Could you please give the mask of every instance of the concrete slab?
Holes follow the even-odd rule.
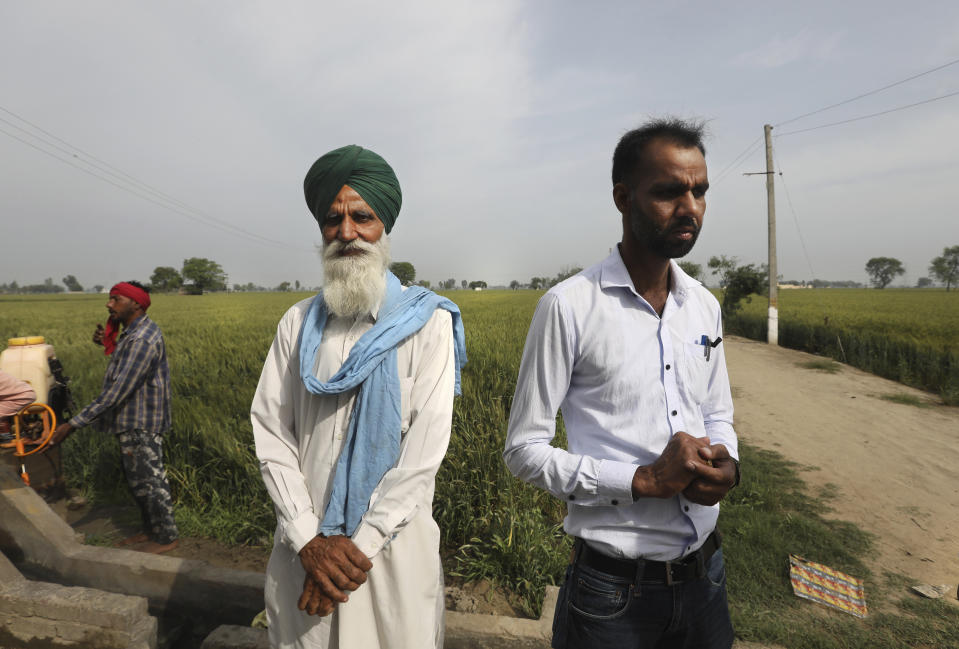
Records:
[[[152,609],[184,615],[202,624],[211,624],[209,609],[215,602],[218,623],[248,624],[263,607],[263,590],[265,579],[264,574],[215,568],[205,562],[167,557],[118,549],[82,545],[69,526],[31,489],[23,485],[14,471],[5,466],[0,466],[0,549],[21,572],[34,579],[148,598]]]

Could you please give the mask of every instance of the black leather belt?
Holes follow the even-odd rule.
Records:
[[[586,543],[579,539],[578,561],[583,565],[607,574],[618,576],[630,582],[637,579],[647,582],[663,583],[669,585],[702,578],[705,574],[705,565],[721,545],[721,539],[718,530],[714,530],[698,550],[677,561],[629,560],[610,557],[590,548]],[[641,574],[636,574],[641,565]]]

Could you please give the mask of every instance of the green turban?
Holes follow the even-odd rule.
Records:
[[[392,168],[383,158],[374,152],[356,145],[350,145],[333,150],[320,157],[309,170],[304,181],[305,200],[310,210],[320,225],[336,196],[344,185],[348,185],[361,196],[384,224],[386,233],[390,232],[398,216],[402,201],[402,196],[399,182]]]

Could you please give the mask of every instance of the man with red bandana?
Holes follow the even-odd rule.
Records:
[[[151,303],[147,289],[136,281],[120,283],[111,288],[107,305],[110,316],[105,330],[98,326],[93,342],[104,345],[106,355],[110,356],[101,393],[78,414],[55,430],[51,444],[59,444],[75,430],[95,422],[102,431],[116,434],[121,450],[124,471],[131,492],[141,511],[144,531],[121,541],[120,545],[135,545],[138,550],[156,553],[166,552],[177,546],[178,531],[174,520],[171,494],[163,464],[162,443],[164,434],[170,427],[170,377],[163,338],[159,328],[145,313]]]

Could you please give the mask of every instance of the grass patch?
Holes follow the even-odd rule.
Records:
[[[926,408],[931,406],[914,395],[905,393],[892,393],[888,394],[880,395],[879,398],[888,401],[899,404],[912,406],[920,408]]]
[[[836,485],[825,485],[818,498],[809,496],[795,464],[787,461],[778,454],[741,444],[742,482],[725,500],[720,518],[727,564],[730,610],[738,639],[762,643],[775,643],[791,649],[897,649],[903,647],[924,647],[930,649],[959,649],[959,611],[948,603],[916,597],[907,591],[912,582],[902,575],[887,573],[876,577],[864,563],[875,541],[870,535],[847,522],[826,519],[827,500],[836,496]],[[788,574],[788,556],[791,552],[864,579],[870,616],[864,621],[793,596]]]
[[[796,364],[801,368],[825,372],[832,374],[837,373],[841,367],[840,364],[830,359],[820,359]]]

